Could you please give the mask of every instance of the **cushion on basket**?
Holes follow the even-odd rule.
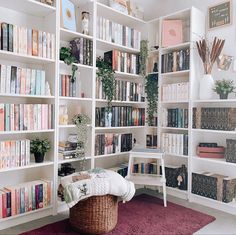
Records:
[[[132,199],[135,193],[135,188],[133,183],[123,178],[122,176],[115,172],[110,170],[96,169],[90,171],[77,173],[62,178],[61,182],[64,188],[64,196],[65,200],[70,208],[77,204],[81,200],[85,199],[92,196],[100,196],[109,194],[110,195],[119,196],[124,201],[128,201]],[[80,178],[79,176],[82,174],[89,174],[90,178],[86,177],[84,179],[73,182],[76,177]]]

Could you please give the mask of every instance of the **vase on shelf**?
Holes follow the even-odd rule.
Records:
[[[219,95],[220,99],[228,99],[228,93],[220,93]]]
[[[45,153],[34,153],[35,161],[35,163],[42,163],[44,160]]]
[[[202,78],[200,79],[199,94],[199,99],[203,100],[207,100],[212,99],[213,93],[214,82],[213,78],[211,74],[204,74]]]

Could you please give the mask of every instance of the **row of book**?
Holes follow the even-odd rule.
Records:
[[[133,74],[139,74],[139,55],[134,54],[120,51],[116,50],[112,50],[104,53],[104,60],[108,62],[112,67],[112,69],[118,72],[121,72]]]
[[[194,172],[196,173],[192,173],[192,193],[195,194],[205,197],[220,201],[227,203],[232,202],[235,198],[236,194],[235,190],[236,186],[236,178],[228,177],[223,175],[215,174],[208,172]]]
[[[70,40],[70,45],[72,54],[75,58],[77,63],[78,63],[91,66],[93,65],[93,41],[85,38],[77,38],[71,41]]]
[[[95,156],[102,155],[113,154],[117,153],[130,151],[132,148],[132,133],[122,134],[104,133],[106,134],[96,134],[95,137]]]
[[[175,51],[165,54],[162,55],[162,60],[161,69],[162,73],[174,72],[179,71],[187,70],[189,69],[190,57],[190,49],[188,48],[184,49],[183,49],[176,51]]]
[[[59,96],[71,97],[75,97],[76,95],[76,79],[74,80],[71,79],[71,75],[60,75],[59,88]]]
[[[137,162],[139,163],[134,163],[132,167],[131,172],[134,174],[158,174],[158,167],[157,162]]]
[[[162,112],[162,126],[165,127],[185,128],[188,128],[188,109],[176,108],[172,109],[163,109]]]
[[[204,107],[196,107],[198,108],[193,108],[193,123],[192,127],[195,128],[200,129],[198,128],[205,129],[220,130],[231,131],[235,131],[236,129],[236,108],[226,108],[210,107],[212,108]]]
[[[115,80],[115,87],[116,87],[115,91],[114,100],[121,101],[127,101],[144,102],[145,100],[144,84],[132,82],[120,80]],[[99,99],[106,99],[105,94],[103,90],[103,87],[101,79],[97,78],[96,81],[96,98]]]
[[[188,82],[184,82],[182,83],[166,84],[162,85],[161,89],[162,95],[162,101],[173,101],[175,102],[180,101],[184,101],[188,100],[189,94],[189,84]]]
[[[53,125],[53,105],[49,104],[5,104],[1,103],[0,106],[0,131],[12,131],[35,130],[42,130],[51,129]]]
[[[28,68],[24,68],[13,66],[5,65],[1,64],[0,67],[1,72],[0,73],[0,92],[5,94],[14,94],[35,95],[50,95],[48,94],[47,94],[45,76],[45,71],[43,70],[37,70]]]
[[[104,107],[96,107],[96,112],[95,123],[96,127],[112,127],[133,126],[144,126],[145,124],[145,109],[143,108],[138,108],[127,106],[112,106],[111,108],[111,112],[109,112],[109,109]]]
[[[36,181],[28,182],[13,186],[5,187],[0,190],[0,218],[6,218],[11,216],[15,216],[21,214],[50,206],[52,203],[52,181],[46,180],[38,180]]]
[[[59,160],[63,160],[75,158],[76,157],[76,153],[77,143],[75,143],[67,141],[59,141],[58,150],[58,156]]]
[[[30,164],[30,140],[28,139],[24,139],[22,140],[15,140],[1,141],[0,144],[0,170],[5,169],[17,167],[26,166]]]
[[[146,147],[149,148],[157,148],[157,135],[152,135],[148,134],[150,135],[146,135]]]
[[[26,55],[35,56],[51,59],[55,59],[55,35],[51,33],[45,32],[38,30],[10,24],[3,22],[1,25],[1,50],[9,51],[12,52]]]
[[[141,32],[129,27],[116,23],[102,17],[97,17],[97,38],[110,42],[112,42],[118,44],[140,50],[140,48]]]
[[[161,149],[167,153],[171,154],[182,155],[188,155],[188,134],[180,134],[166,133],[162,133],[161,136]]]
[[[119,166],[110,168],[108,169],[114,171],[121,175],[121,176],[126,177],[128,172],[128,162],[124,162],[120,164],[119,165]]]

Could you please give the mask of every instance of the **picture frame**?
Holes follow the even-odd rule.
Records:
[[[60,13],[61,21],[61,26],[66,29],[76,32],[76,22],[75,11],[75,7],[73,3],[69,0],[61,0],[61,15]]]
[[[230,25],[232,25],[233,18],[232,1],[233,0],[226,0],[216,5],[210,6],[208,8],[208,30],[216,29],[222,27]]]

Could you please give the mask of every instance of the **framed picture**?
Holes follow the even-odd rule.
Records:
[[[232,24],[232,0],[228,0],[213,6],[208,7],[208,29],[214,29],[220,27],[221,27]]]
[[[69,0],[61,0],[61,26],[66,29],[73,31],[76,31],[76,27],[75,12],[75,7],[73,3]]]

